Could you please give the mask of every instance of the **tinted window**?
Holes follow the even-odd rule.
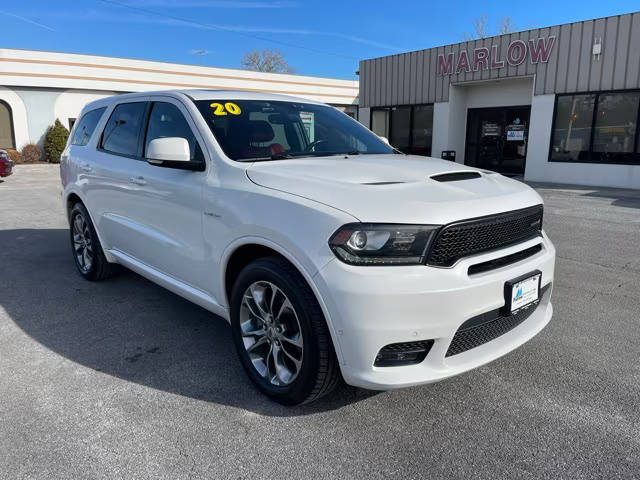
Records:
[[[431,151],[433,128],[433,105],[414,106],[413,126],[412,131],[412,143],[410,153],[420,155],[431,156]]]
[[[314,104],[274,101],[230,100],[206,100],[194,101],[227,156],[235,160],[269,159],[273,156],[280,157],[304,157],[338,155],[355,152],[362,154],[389,154],[394,153],[390,147],[357,122],[332,107]]]
[[[376,134],[380,136],[388,138],[389,136],[389,109],[380,109],[378,110],[373,110],[371,116],[371,130]]]
[[[639,135],[638,114],[640,106],[640,92],[610,92],[576,95],[559,95],[557,99],[552,137],[550,161],[566,161],[629,164],[640,164],[640,156],[633,150],[637,149]]]
[[[181,112],[175,105],[164,102],[154,102],[151,112],[148,125],[145,144],[145,152],[146,152],[150,142],[156,138],[177,137],[184,138],[188,141],[190,149],[191,160],[200,159],[201,155],[201,151],[192,130]]]
[[[71,143],[73,145],[83,146],[87,144],[106,108],[106,107],[92,110],[85,114],[78,123],[77,127],[74,131]]]
[[[118,154],[136,156],[140,155],[139,148],[139,140],[140,132],[146,106],[146,102],[135,102],[133,103],[126,103],[117,105],[110,117],[103,133],[102,144],[102,149]]]
[[[410,127],[411,123],[411,107],[392,107],[391,112],[390,141],[393,146],[406,153],[409,153],[409,149],[411,138],[411,131]]]
[[[552,142],[552,159],[563,161],[580,161],[588,160],[595,99],[595,95],[571,95],[558,97]]]
[[[627,93],[600,94],[598,98],[596,120],[594,131],[593,147],[594,159],[605,161],[631,161],[635,145],[640,92]]]

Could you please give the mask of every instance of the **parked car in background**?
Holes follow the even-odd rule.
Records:
[[[10,176],[13,172],[13,163],[8,153],[4,150],[0,150],[0,177],[6,177]]]
[[[70,228],[71,253],[79,273],[89,281],[107,278],[117,262],[225,318],[231,324],[233,341],[246,373],[262,392],[285,405],[312,401],[332,390],[341,376],[351,385],[383,390],[435,382],[481,366],[513,350],[537,334],[552,318],[551,287],[554,275],[555,249],[542,229],[542,198],[524,183],[490,172],[447,161],[401,154],[359,123],[330,106],[304,99],[270,94],[232,91],[187,90],[120,95],[92,102],[84,108],[61,158],[61,176]]]

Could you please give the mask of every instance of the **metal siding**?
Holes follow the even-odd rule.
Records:
[[[517,37],[521,40],[525,42],[525,56],[524,61],[517,66],[516,73],[517,76],[522,76],[526,75],[527,71],[527,62],[528,64],[526,45],[528,41],[528,32],[520,32]]]
[[[613,78],[613,83],[614,89],[623,89],[625,85],[625,81],[627,65],[629,58],[629,42],[631,30],[631,17],[627,15],[620,17],[618,25],[616,56]]]
[[[602,55],[603,71],[601,85],[601,90],[609,90],[613,88],[613,75],[615,64],[616,51],[617,33],[617,17],[612,17],[607,19],[602,49]]]
[[[385,57],[384,72],[385,70],[386,84],[385,95],[384,100],[382,105],[391,105],[393,102],[392,98],[394,85],[393,84],[393,56],[389,57]]]
[[[534,95],[544,94],[547,75],[548,63],[544,63],[540,62],[536,64],[531,63],[531,59],[529,59],[530,69],[531,67],[534,74],[535,72],[534,89]],[[539,29],[536,39],[540,37],[548,38],[552,35],[550,28],[545,28],[540,30]],[[552,50],[555,50],[555,46]]]
[[[598,61],[590,52],[591,58],[591,68],[589,78],[589,82],[587,90],[591,90],[592,91],[601,89],[600,88],[603,71],[603,66],[602,55]],[[602,38],[603,40],[606,32],[606,23],[605,19],[597,19],[594,24],[593,34],[590,46],[591,50],[598,39]]]
[[[403,94],[403,103],[406,104],[410,103],[411,83],[411,59],[412,53],[407,55],[403,55],[404,60],[404,70],[403,77],[404,81]]]
[[[360,61],[359,66],[359,73],[360,71],[359,80],[359,101],[360,105],[365,107],[369,105],[368,100],[366,96],[366,92],[372,85],[366,77],[366,72],[369,62],[367,61]]]
[[[417,52],[412,52],[410,57],[411,59],[410,71],[411,73],[410,82],[410,86],[409,103],[415,104],[417,100],[416,90],[417,78],[416,74],[417,70],[417,62],[418,64]]]
[[[475,81],[480,80],[482,75],[482,70],[475,70],[473,66],[475,54],[474,56],[475,49],[481,47],[484,39],[475,40],[468,51],[471,69],[471,78]]]
[[[580,60],[578,74],[577,91],[587,91],[589,88],[589,79],[592,53],[591,53],[593,42],[593,21],[583,22],[582,34],[580,48]]]
[[[566,89],[564,89],[568,92],[576,91],[578,79],[579,71],[580,56],[582,33],[582,23],[571,24],[571,38],[569,48],[568,66],[567,70]]]
[[[374,106],[379,106],[382,104],[383,94],[383,89],[385,84],[384,80],[383,71],[383,59],[379,58],[373,62],[375,67],[374,72],[373,78],[375,79],[375,85]]]
[[[442,101],[443,79],[443,75],[436,74],[435,91],[435,101],[438,102]],[[438,47],[437,49],[436,56],[438,56],[445,53],[445,47]]]
[[[428,103],[436,102],[436,98],[437,70],[437,59],[438,49],[431,49],[429,55],[429,65],[430,75],[428,83]]]
[[[398,105],[401,97],[401,91],[400,66],[399,55],[394,55],[392,58],[392,87],[393,85],[391,100],[390,105]]]
[[[518,76],[535,76],[535,94],[567,93],[616,89],[640,88],[640,12],[509,34],[385,57],[360,62],[360,98],[362,107],[430,103],[448,101],[450,84]],[[474,48],[487,47],[490,53],[492,44],[498,45],[498,59],[505,60],[509,43],[519,38],[528,45],[529,40],[547,39],[553,36],[555,40],[548,62],[532,64],[530,55],[517,68],[507,64],[503,69],[473,71]],[[455,53],[453,69],[461,51],[466,51],[472,71],[444,76],[437,74],[438,54]],[[592,54],[592,47],[596,38],[602,37],[602,53],[599,61]]]
[[[416,64],[415,85],[415,97],[416,103],[422,103],[424,100],[424,89],[423,85],[424,79],[424,64],[427,53],[425,50],[417,52]]]
[[[640,13],[635,13],[632,17],[631,25],[630,46],[625,83],[625,88],[640,88]]]
[[[555,37],[554,46],[552,50],[545,70],[544,87],[541,93],[545,94],[554,93],[555,89],[557,68],[558,68],[558,56],[560,40],[560,28],[557,26],[549,28],[549,35]]]
[[[488,80],[490,77],[490,72],[491,72],[489,68],[488,68],[481,70],[481,79],[484,80]],[[482,46],[488,48],[490,55],[491,49],[490,50],[491,43],[491,38],[487,38],[482,42]],[[489,56],[487,59],[487,65],[488,67],[490,61]]]
[[[367,62],[361,67],[360,74],[365,80],[366,86],[364,92],[360,89],[360,94],[361,98],[365,99],[366,106],[370,106],[374,101],[375,87],[375,83],[371,80],[373,80],[372,72],[373,74],[373,65],[371,62]]]

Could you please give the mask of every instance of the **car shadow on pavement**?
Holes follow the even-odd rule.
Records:
[[[28,335],[51,351],[83,366],[105,374],[152,388],[204,401],[228,405],[271,416],[298,416],[336,409],[368,398],[376,393],[341,385],[339,390],[310,405],[292,408],[281,406],[269,400],[254,388],[246,376],[237,358],[231,339],[229,326],[225,320],[127,270],[104,282],[87,282],[79,276],[72,262],[67,229],[22,229],[0,231],[2,274],[0,278],[0,304],[14,323]]]

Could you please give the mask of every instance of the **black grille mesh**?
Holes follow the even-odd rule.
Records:
[[[495,310],[495,318],[479,325],[465,328],[465,324],[472,323],[474,319],[470,319],[461,326],[454,336],[445,356],[447,357],[462,353],[469,350],[489,342],[499,337],[513,329],[529,318],[538,307],[539,303],[507,316],[499,316],[499,310]],[[543,298],[549,287],[547,284],[541,291],[541,298]]]
[[[455,223],[443,227],[434,241],[427,256],[427,265],[447,267],[451,266],[459,259],[478,253],[500,248],[534,238],[541,233],[543,210],[542,204],[534,207],[509,212]]]

